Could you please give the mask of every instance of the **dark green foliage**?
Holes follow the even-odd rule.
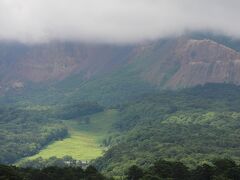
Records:
[[[84,170],[80,167],[66,167],[62,168],[53,166],[42,169],[21,168],[17,168],[12,166],[6,166],[0,165],[0,180],[106,180],[108,179],[101,174],[93,167],[89,167],[85,170]]]
[[[214,168],[211,166],[207,164],[203,164],[202,166],[198,166],[195,170],[193,170],[191,174],[192,174],[193,179],[200,180],[211,180],[213,176],[214,172]]]
[[[98,104],[96,103],[86,102],[84,103],[75,104],[71,105],[67,105],[62,108],[56,112],[56,116],[61,119],[71,119],[78,118],[82,116],[91,115],[100,112],[104,110],[104,108]]]
[[[67,167],[72,166],[70,167],[86,166],[81,161],[73,159],[71,156],[65,156],[61,158],[58,158],[53,156],[48,159],[44,159],[40,157],[32,160],[28,160],[20,163],[19,166],[23,168],[32,168],[41,169],[54,166],[59,167]]]
[[[213,165],[203,164],[204,165],[199,165],[195,168],[193,169],[189,169],[188,167],[181,163],[176,161],[170,161],[160,160],[158,161],[152,166],[143,170],[137,166],[135,165],[129,168],[128,172],[126,174],[127,179],[132,180],[164,180],[168,179],[175,180],[219,180],[223,179],[234,180],[239,180],[240,176],[240,167],[233,161],[226,159],[219,159],[215,161],[214,160]],[[214,162],[218,162],[217,164]]]
[[[85,171],[86,180],[104,180],[105,179],[104,176],[99,173],[96,168],[92,166],[88,166]]]
[[[16,169],[18,168],[8,166],[0,165],[0,180],[17,180],[24,179],[20,177],[21,175],[21,173]]]
[[[55,120],[49,118],[43,114],[34,111],[30,111],[13,108],[5,108],[1,107],[0,110],[0,150],[1,148],[0,155],[0,163],[8,163],[6,164],[12,163],[19,159],[23,157],[32,155],[36,153],[43,147],[53,141],[65,138],[68,134],[68,132],[64,125],[59,121],[56,124]]]
[[[134,165],[128,169],[127,175],[127,179],[130,180],[138,180],[142,178],[144,174],[142,169],[135,165]]]
[[[183,164],[179,162],[172,162],[163,160],[159,160],[161,161],[156,162],[152,168],[151,169],[151,173],[158,176],[159,177],[164,178],[168,178],[170,177],[176,179],[186,179],[189,175],[188,168]]]
[[[192,167],[196,167],[199,163],[208,161],[214,158],[223,157],[230,157],[240,162],[240,87],[232,85],[218,84],[209,84],[204,86],[200,86],[190,89],[175,92],[167,91],[160,93],[143,96],[134,101],[119,107],[120,113],[119,119],[115,124],[115,129],[119,132],[118,143],[107,151],[106,154],[95,162],[98,167],[108,173],[116,174],[121,173],[131,165],[136,164],[142,167],[149,167],[155,159],[164,158],[171,160],[179,160]]]
[[[143,169],[135,165],[131,166],[126,172],[125,176],[119,177],[123,180],[167,180],[165,179],[174,180],[219,180],[223,179],[234,180],[239,180],[240,176],[240,166],[233,161],[228,159],[217,159],[210,164],[212,165],[206,164],[199,165],[191,170],[186,166],[180,162],[176,161],[170,161],[160,160],[154,163],[148,168]],[[107,178],[102,175],[96,168],[92,166],[88,166],[85,170],[80,167],[58,167],[54,166],[41,169],[25,168],[19,168],[11,166],[0,165],[0,180],[65,180],[100,180],[115,179],[113,178]]]

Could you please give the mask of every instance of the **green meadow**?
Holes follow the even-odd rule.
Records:
[[[89,117],[89,122],[85,123],[80,119],[68,120],[64,121],[68,129],[69,133],[69,137],[66,138],[60,141],[56,141],[49,145],[45,148],[41,150],[38,154],[22,159],[20,163],[26,160],[32,160],[42,156],[43,159],[47,159],[53,156],[59,157],[60,158],[67,155],[71,156],[75,159],[80,160],[86,160],[88,161],[96,158],[102,155],[104,148],[102,145],[103,140],[108,137],[111,133],[111,127],[113,123],[116,119],[118,114],[118,110],[109,110],[93,115]]]

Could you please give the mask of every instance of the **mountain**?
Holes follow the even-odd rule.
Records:
[[[106,105],[114,104],[125,101],[130,98],[135,97],[141,94],[155,91],[159,89],[177,89],[195,86],[200,84],[213,83],[230,83],[240,85],[240,54],[237,47],[240,43],[233,43],[229,40],[222,40],[223,38],[209,38],[190,36],[182,36],[184,37],[163,39],[157,41],[147,42],[131,45],[84,44],[68,42],[54,42],[46,44],[32,45],[27,45],[2,42],[0,45],[0,72],[1,76],[0,85],[0,94],[7,94],[10,92],[10,98],[13,98],[12,93],[19,93],[27,99],[44,102],[50,101],[55,102],[60,99],[64,101],[71,99],[73,100],[96,101]]]
[[[53,43],[37,45],[27,45],[11,43],[2,43],[0,46],[0,72],[2,76],[0,84],[2,91],[6,91],[10,88],[20,88],[29,82],[37,84],[38,83],[48,83],[62,80],[77,73],[81,73],[81,78],[86,80],[99,73],[111,71],[124,61],[124,57],[129,53],[129,46],[119,48],[118,47],[103,45],[100,46],[96,45],[86,45],[71,43]]]
[[[89,126],[94,125],[93,131],[100,129],[108,131],[96,146],[101,145],[105,152],[103,156],[94,162],[97,167],[108,174],[120,175],[132,165],[136,164],[147,169],[155,161],[161,158],[183,162],[191,167],[196,167],[199,163],[220,157],[230,157],[239,162],[239,142],[240,96],[239,92],[240,78],[240,43],[222,38],[216,38],[193,36],[184,36],[176,38],[169,38],[129,45],[89,44],[69,42],[53,42],[45,44],[28,45],[10,42],[0,42],[0,108],[2,135],[1,143],[4,150],[1,155],[0,161],[6,163],[16,162],[23,157],[27,158],[37,153],[45,148],[56,140],[71,137],[70,126],[66,126],[68,122],[73,122],[89,130]],[[104,116],[112,110],[115,116]],[[19,149],[17,156],[13,149]],[[105,124],[107,128],[102,128]]]
[[[240,54],[232,49],[212,41],[208,40],[188,40],[187,42],[179,46],[175,51],[175,57],[179,60],[180,67],[178,70],[167,83],[167,86],[175,88],[180,87],[189,87],[194,86],[199,84],[214,83],[231,83],[239,85],[240,81],[239,82],[240,73],[239,75],[240,61]]]
[[[142,69],[142,77],[149,82],[162,87],[176,89],[182,87],[190,87],[201,84],[212,83],[228,83],[239,84],[239,79],[240,75],[239,73],[240,54],[236,51],[223,45],[207,39],[200,40],[180,38],[175,40],[164,42],[155,43],[149,46],[149,44],[145,46],[139,47],[142,51],[138,54],[136,59],[138,60],[144,57],[143,61],[148,61],[148,66],[145,66],[145,69]]]
[[[184,37],[163,39],[157,41],[141,43],[133,45],[119,45],[89,44],[54,42],[46,44],[34,45],[27,45],[2,42],[0,45],[0,72],[1,76],[0,85],[0,91],[3,95],[10,92],[10,98],[13,98],[11,93],[19,93],[27,99],[44,102],[58,100],[69,100],[69,96],[77,101],[97,101],[104,104],[115,104],[121,101],[160,89],[174,89],[190,87],[201,84],[212,83],[232,83],[238,85],[240,84],[240,54],[238,51],[238,44],[222,38],[209,38],[190,36],[182,36]]]

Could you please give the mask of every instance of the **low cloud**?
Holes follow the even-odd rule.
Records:
[[[179,35],[187,31],[197,31],[206,30],[224,34],[236,37],[240,37],[240,25],[239,21],[240,15],[240,0],[0,0],[0,40],[14,40],[29,43],[36,43],[57,40],[102,42],[119,43],[129,43],[159,38],[169,36]]]

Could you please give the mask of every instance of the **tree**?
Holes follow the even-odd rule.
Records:
[[[214,174],[214,170],[213,167],[206,164],[201,165],[203,166],[199,166],[192,172],[192,176],[194,180],[211,180]]]
[[[105,179],[104,176],[99,173],[97,169],[93,166],[88,166],[85,171],[86,176],[86,180],[104,180]]]
[[[143,177],[144,174],[142,169],[135,165],[131,166],[128,170],[127,175],[127,179],[130,180],[138,180]]]

